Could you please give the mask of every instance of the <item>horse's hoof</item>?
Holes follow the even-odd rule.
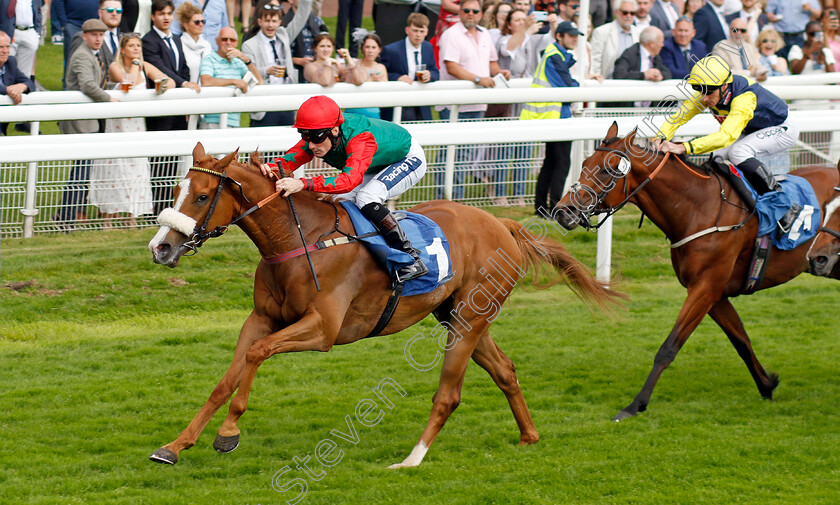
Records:
[[[763,399],[768,400],[772,400],[774,391],[778,387],[779,383],[779,378],[777,374],[771,373],[768,377],[768,385],[761,393]]]
[[[149,458],[151,460],[158,463],[173,465],[177,463],[178,459],[178,455],[172,451],[164,447],[162,447],[153,453]]]
[[[635,416],[636,414],[637,413],[632,413],[626,410],[622,410],[612,418],[612,421],[616,422],[620,422],[622,420],[626,418]]]
[[[221,453],[230,453],[238,447],[240,438],[239,434],[231,436],[223,436],[218,433],[213,445],[215,450]]]

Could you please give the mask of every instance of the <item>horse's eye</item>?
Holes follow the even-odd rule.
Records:
[[[204,203],[208,200],[208,196],[203,194],[197,197],[195,201],[197,205],[198,204],[202,204]]]

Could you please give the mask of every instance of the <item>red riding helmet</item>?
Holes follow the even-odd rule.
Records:
[[[311,97],[304,102],[299,109],[294,127],[298,129],[307,130],[314,130],[331,128],[339,125],[343,123],[344,119],[340,109],[337,103],[329,97],[322,95]]]

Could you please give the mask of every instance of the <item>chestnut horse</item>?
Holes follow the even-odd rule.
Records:
[[[840,264],[838,260],[840,256],[840,210],[840,186],[834,188],[835,196],[825,207],[824,218],[819,232],[813,241],[807,255],[809,262],[811,274],[833,278],[840,279]],[[840,170],[840,163],[837,168]]]
[[[753,352],[751,343],[738,314],[729,299],[742,293],[755,246],[758,224],[731,186],[717,174],[706,174],[698,167],[690,167],[678,158],[634,145],[636,129],[625,138],[617,137],[618,125],[614,122],[601,145],[584,162],[579,182],[561,200],[553,211],[558,222],[569,230],[580,224],[591,228],[589,218],[600,213],[613,213],[628,202],[635,204],[671,241],[671,261],[678,279],[687,290],[687,296],[673,328],[656,354],[653,367],[643,387],[631,403],[612,419],[618,421],[646,410],[655,384],[691,334],[707,314],[720,326],[746,364],[763,398],[770,399],[778,383],[778,375],[766,373]],[[808,269],[806,253],[810,244],[806,243],[792,250],[771,249],[765,276],[758,289],[765,289],[787,282]],[[822,206],[835,196],[840,176],[835,168],[810,166],[798,169],[793,173],[808,180]]]
[[[213,446],[222,453],[232,451],[239,443],[238,419],[244,413],[257,369],[267,358],[278,353],[305,351],[329,351],[334,345],[351,343],[371,335],[392,292],[390,277],[361,244],[354,242],[311,252],[312,269],[303,255],[282,262],[266,261],[302,247],[302,232],[307,245],[355,233],[345,209],[308,191],[295,194],[292,200],[273,198],[275,185],[258,170],[259,154],[253,153],[250,166],[236,161],[237,151],[219,160],[206,155],[200,142],[193,151],[194,166],[175,189],[174,211],[177,230],[164,225],[148,245],[156,263],[175,267],[183,253],[192,251],[210,236],[219,236],[233,220],[257,246],[263,258],[256,270],[254,285],[254,307],[241,330],[230,367],[194,419],[176,439],[154,453],[150,459],[174,465],[181,450],[191,447],[214,414],[236,392]],[[545,263],[556,269],[556,280],[564,280],[586,301],[604,308],[624,295],[609,291],[558,243],[537,239],[515,221],[497,218],[484,211],[448,201],[434,201],[412,209],[439,223],[450,243],[451,279],[431,292],[402,298],[389,323],[378,334],[394,334],[433,314],[449,332],[438,386],[427,427],[409,456],[393,468],[418,466],[445,422],[459,404],[466,367],[470,358],[486,370],[507,398],[521,433],[520,444],[532,444],[539,440],[512,364],[491,337],[488,328],[517,282],[527,270]],[[320,289],[316,289],[313,273],[320,279]],[[292,213],[298,213],[301,233]]]

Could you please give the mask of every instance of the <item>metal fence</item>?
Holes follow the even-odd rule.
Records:
[[[153,194],[155,188],[165,189],[156,201],[144,202],[145,210],[133,216],[123,213],[107,218],[90,201],[90,190],[117,184],[117,179],[109,178],[103,168],[107,160],[89,160],[90,176],[74,184],[71,180],[71,173],[78,164],[75,160],[38,162],[35,175],[35,208],[39,212],[34,218],[33,233],[48,233],[151,226],[156,225],[155,211],[147,211],[171,204],[171,189],[189,168],[189,155],[138,159],[140,163],[148,163],[151,176],[148,182]],[[544,144],[540,142],[501,142],[497,139],[488,139],[488,143],[458,147],[455,157],[453,199],[475,206],[508,205],[533,206],[535,180],[544,156]],[[26,196],[28,163],[0,163],[0,237],[20,237],[24,235],[23,212]],[[799,146],[781,156],[777,166],[793,169],[808,164],[834,165],[840,154],[840,136],[832,130],[838,125],[825,124],[826,131],[809,131],[801,133]],[[429,170],[423,180],[396,203],[397,208],[407,208],[422,202],[443,197],[445,165],[447,146],[425,145]],[[644,112],[637,109],[583,109],[581,116],[587,118],[616,118],[639,115]],[[570,182],[576,180],[581,161],[594,151],[594,141],[576,141],[577,158],[573,160]],[[825,101],[793,103],[793,110],[824,110],[833,108],[836,104]],[[307,175],[335,172],[318,159],[306,168]],[[68,191],[83,195],[78,213],[71,209],[72,199],[68,199]],[[168,175],[157,175],[165,165],[177,165],[178,169]],[[268,151],[260,153],[268,160],[278,156],[283,152]],[[470,129],[468,122],[462,122],[461,129]],[[242,160],[246,162],[248,153],[241,153]],[[520,126],[519,122],[512,122],[511,129]],[[114,188],[124,193],[130,188]],[[514,121],[511,117],[499,121]]]

